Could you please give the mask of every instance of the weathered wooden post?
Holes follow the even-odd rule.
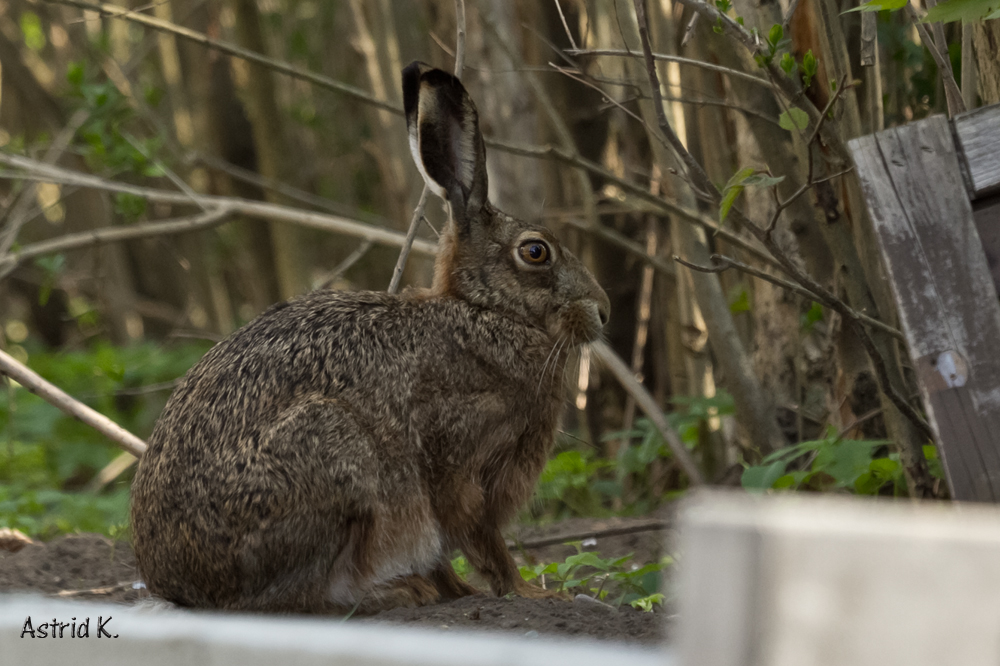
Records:
[[[995,284],[1000,284],[1000,104],[958,116],[953,122],[939,115],[849,142],[873,223],[930,423],[935,432],[949,487],[955,499],[1000,503],[1000,309]]]

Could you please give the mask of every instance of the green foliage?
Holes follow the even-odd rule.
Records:
[[[1000,18],[1000,2],[996,0],[944,0],[928,10],[921,22],[947,22],[960,21],[968,23]],[[868,0],[870,1],[846,11],[851,12],[857,11],[864,12],[881,11],[885,10],[894,11],[901,9],[906,6],[908,0]]]
[[[127,479],[100,494],[81,491],[96,473],[121,452],[107,439],[19,386],[0,387],[0,527],[12,527],[43,538],[77,530],[119,534],[127,521],[128,499]],[[29,366],[43,377],[141,437],[147,437],[168,396],[168,391],[139,392],[140,387],[173,380],[182,375],[208,349],[206,344],[187,344],[173,348],[147,344],[119,349],[102,342],[85,351],[59,353],[36,351],[30,340],[26,342]]]
[[[89,110],[90,115],[78,132],[78,147],[93,169],[110,170],[116,173],[131,173],[148,177],[162,176],[162,169],[155,163],[164,139],[159,136],[130,140],[124,128],[134,119],[134,111],[125,96],[120,93],[113,83],[96,72],[88,72],[88,65],[83,63],[70,63],[65,77],[70,86],[69,97],[80,106]]]
[[[664,557],[661,561],[649,563],[642,566],[631,562],[633,554],[617,558],[602,558],[597,552],[584,552],[577,542],[577,553],[566,558],[564,562],[543,563],[520,567],[520,573],[526,581],[540,579],[547,588],[579,594],[587,594],[601,600],[613,599],[616,604],[640,602],[638,607],[651,611],[654,603],[662,603],[663,595],[659,593],[662,583],[662,571],[673,562],[672,558]]]
[[[568,512],[577,515],[601,515],[606,514],[605,499],[620,495],[620,484],[599,479],[598,474],[601,470],[613,467],[611,460],[595,459],[590,451],[568,450],[558,454],[547,463],[541,475],[536,491],[536,499],[548,504],[564,505]]]
[[[751,466],[744,471],[741,481],[744,488],[751,491],[762,491],[766,489],[805,489],[821,491],[844,489],[851,490],[859,494],[874,495],[888,492],[895,495],[905,494],[906,489],[898,454],[881,455],[889,442],[878,440],[843,440],[834,428],[830,428],[824,439],[802,442],[776,451],[765,457],[759,465]]]
[[[747,186],[758,186],[769,187],[774,186],[783,181],[785,176],[775,177],[752,167],[745,167],[735,173],[722,189],[722,198],[719,205],[720,223],[724,222],[735,201]]]
[[[1000,18],[1000,0],[944,0],[928,10],[922,22],[946,22],[961,21],[965,23],[996,19]]]
[[[751,311],[751,304],[748,290],[744,284],[737,284],[734,288],[733,293],[730,294],[729,303],[730,312],[734,314]]]
[[[814,326],[824,318],[824,308],[820,303],[812,302],[810,308],[800,316],[800,327],[803,332],[808,332],[812,330]]]
[[[782,112],[779,117],[779,125],[784,129],[789,131],[802,130],[806,129],[809,124],[809,118],[807,113],[797,107],[791,107],[787,110]]]
[[[30,49],[37,52],[42,50],[46,44],[46,40],[41,21],[38,15],[30,11],[23,11],[20,17],[20,27],[24,40],[25,45]]]
[[[803,57],[802,63],[803,81],[803,85],[806,89],[810,86],[813,79],[816,75],[818,70],[818,60],[810,49]]]

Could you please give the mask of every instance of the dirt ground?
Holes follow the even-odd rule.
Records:
[[[462,629],[506,631],[531,636],[540,635],[588,636],[593,638],[650,643],[662,640],[665,634],[664,613],[644,613],[625,606],[618,609],[586,599],[569,600],[498,598],[486,594],[418,608],[398,608],[353,621],[433,627],[443,630]],[[63,598],[106,601],[129,604],[149,596],[138,580],[133,553],[127,543],[92,534],[64,536],[47,543],[27,546],[14,554],[0,550],[0,592],[30,591]],[[664,531],[644,529],[653,519],[615,519],[603,520],[576,519],[545,527],[523,527],[514,535],[512,541],[517,559],[537,562],[560,561],[576,550],[558,544],[562,539],[577,540],[588,533],[613,531],[627,532],[585,541],[587,550],[597,550],[605,558],[634,552],[638,563],[656,560],[663,552]]]

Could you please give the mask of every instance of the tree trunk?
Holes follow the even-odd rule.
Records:
[[[256,148],[258,172],[264,177],[284,182],[288,180],[287,145],[284,129],[284,118],[278,106],[278,96],[272,70],[254,63],[241,62],[247,73],[245,84],[246,103],[253,130],[254,143]],[[269,226],[275,266],[281,297],[287,299],[305,291],[308,285],[305,273],[301,242],[301,230],[294,225],[271,222]],[[266,55],[270,53],[261,26],[257,5],[253,0],[233,0],[239,44],[252,51]],[[266,192],[266,199],[275,203],[281,203],[281,197],[272,192]]]

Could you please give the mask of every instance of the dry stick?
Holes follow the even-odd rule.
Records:
[[[219,207],[201,214],[169,220],[121,226],[106,227],[62,236],[28,245],[16,252],[12,253],[0,260],[0,278],[4,277],[25,261],[34,257],[91,247],[97,245],[153,236],[181,234],[222,224],[233,212],[225,207]]]
[[[590,530],[523,541],[515,539],[507,542],[508,550],[532,549],[564,544],[591,539],[619,536],[652,531],[665,531],[671,526],[667,521],[656,520],[638,525],[615,527],[596,530]]]
[[[73,398],[47,381],[6,353],[0,350],[0,373],[9,377],[20,384],[25,388],[61,410],[109,438],[122,449],[137,457],[141,456],[146,450],[146,443],[111,420]]]
[[[725,74],[731,77],[749,81],[769,88],[773,85],[768,79],[749,73],[723,66],[684,57],[657,53],[653,53],[654,60],[679,63]],[[598,49],[584,50],[575,49],[566,51],[567,55],[580,56],[592,55],[597,56],[612,56],[641,58],[642,54],[637,52],[618,49]]]
[[[424,217],[424,212],[430,192],[430,186],[425,183],[411,219],[403,246],[398,257],[387,292],[393,294],[397,292],[408,257],[411,248],[421,221]],[[464,0],[455,0],[456,20],[456,31],[455,68],[454,73],[457,78],[461,79],[464,67],[466,30],[465,5]]]
[[[342,217],[298,209],[285,206],[237,198],[206,195],[197,195],[195,199],[199,204],[211,209],[226,208],[235,213],[255,217],[276,220],[361,238],[385,245],[402,246],[406,236],[397,232]],[[32,159],[0,152],[0,163],[27,171],[26,175],[20,177],[56,182],[109,191],[129,193],[156,202],[176,204],[191,204],[190,196],[182,193],[129,185],[59,167],[50,166]],[[411,251],[428,256],[433,256],[437,253],[435,244],[420,240],[415,240]]]
[[[691,485],[703,485],[705,480],[677,432],[668,424],[655,400],[643,386],[636,380],[628,366],[607,344],[601,341],[595,341],[590,344],[591,352],[604,363],[605,367],[612,373],[623,388],[635,401],[656,428],[689,478]]]
[[[739,208],[734,206],[729,213],[736,223],[746,228],[766,247],[787,273],[808,290],[813,292],[848,321],[861,341],[872,362],[881,388],[901,413],[928,437],[933,438],[933,432],[927,423],[892,384],[884,360],[863,324],[848,305],[834,295],[797,266],[777,244],[769,233],[745,216]],[[685,148],[670,126],[664,113],[660,93],[659,79],[652,56],[644,5],[642,0],[634,0],[645,62],[661,131],[677,152],[688,172],[688,176],[702,189],[710,195],[713,203],[718,204],[721,195],[702,167]],[[811,140],[822,133],[825,115],[817,111]],[[736,26],[736,34],[750,36],[737,24],[720,13],[714,13]],[[926,482],[925,470],[917,462],[921,483]],[[691,0],[679,0],[686,5]]]

